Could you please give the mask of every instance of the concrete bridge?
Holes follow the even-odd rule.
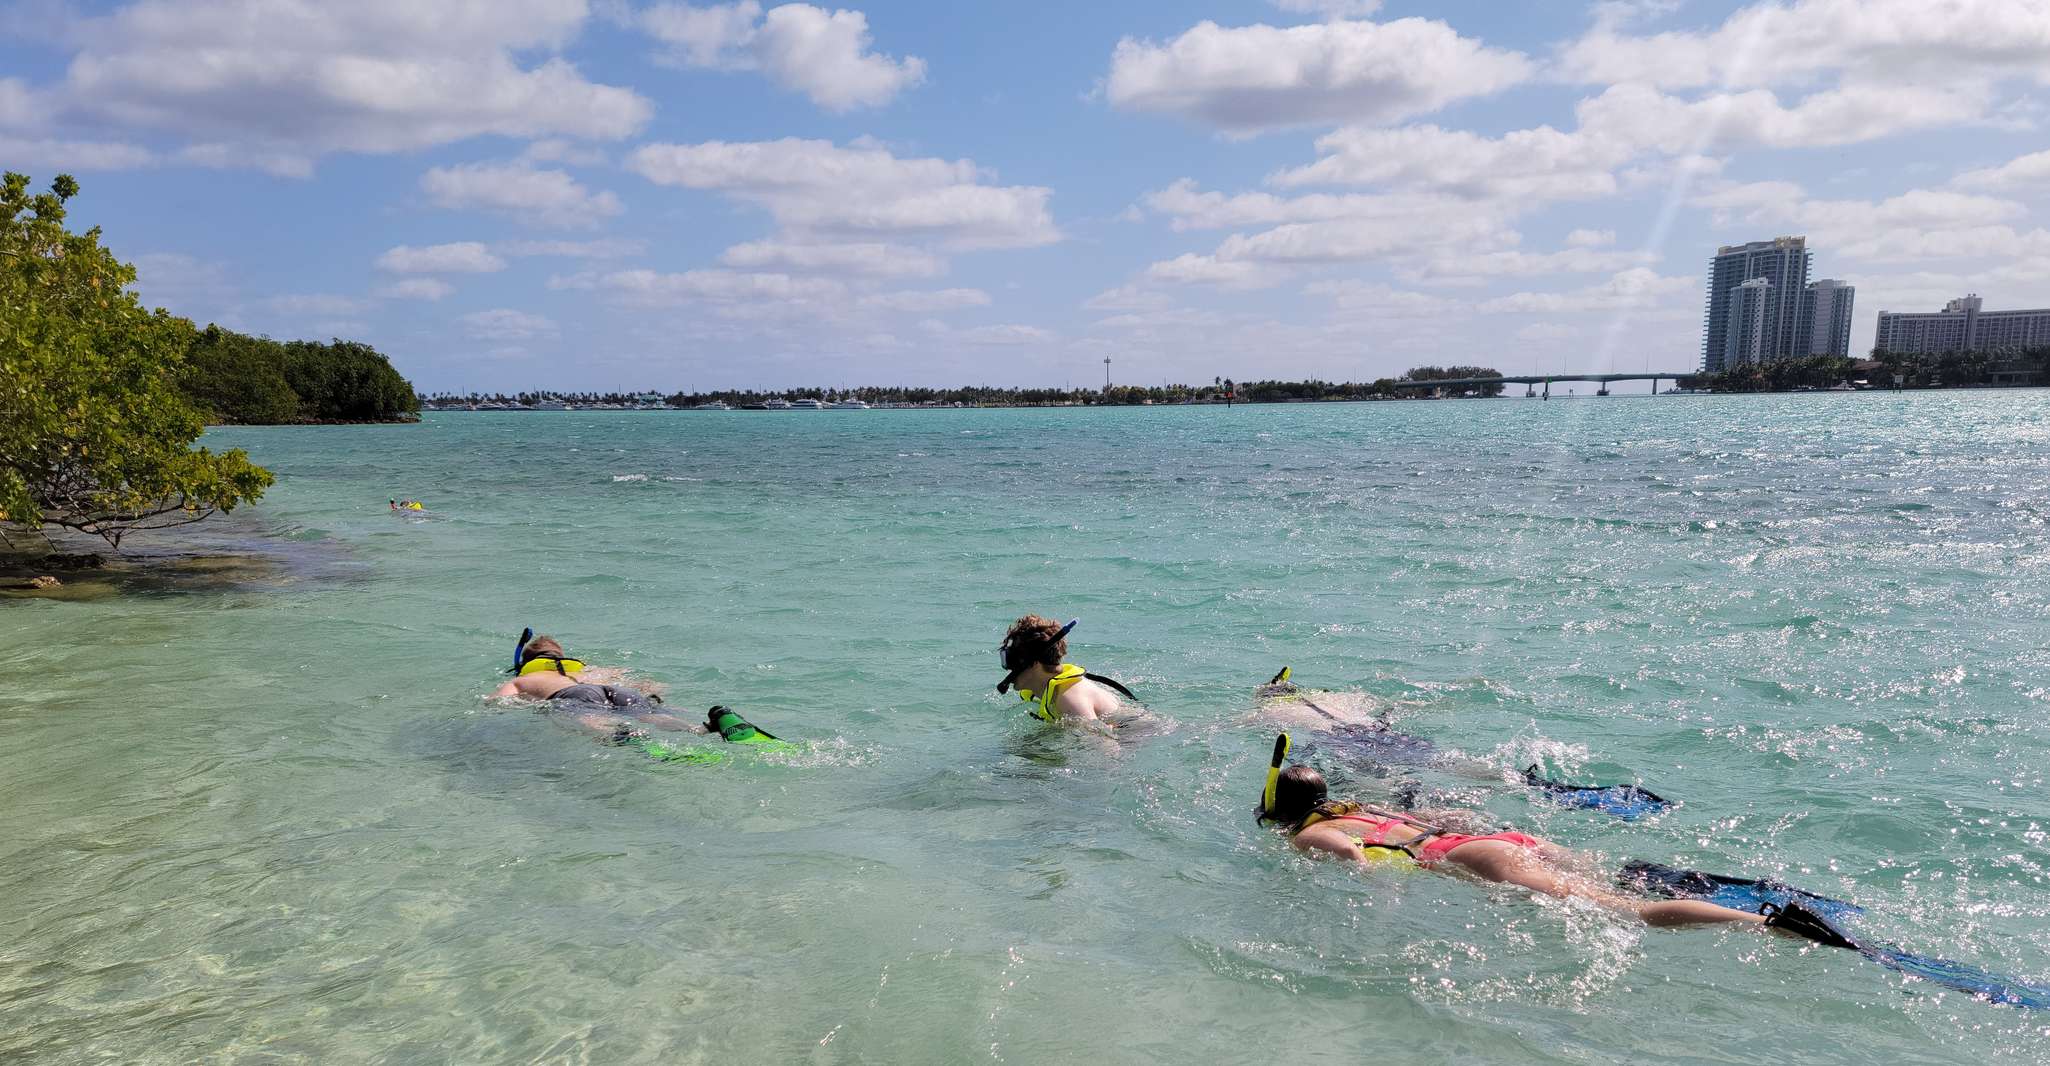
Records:
[[[1659,372],[1591,374],[1512,375],[1494,377],[1415,381],[1407,380],[1396,381],[1393,386],[1398,389],[1460,389],[1493,384],[1527,384],[1527,396],[1539,395],[1535,386],[1544,385],[1544,398],[1549,398],[1549,387],[1552,382],[1573,381],[1598,382],[1601,386],[1596,395],[1608,395],[1607,385],[1612,382],[1647,380],[1652,381],[1652,393],[1657,394],[1659,381],[1697,376],[1699,371]]]

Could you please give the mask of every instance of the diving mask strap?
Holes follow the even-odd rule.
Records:
[[[1276,739],[1263,793],[1261,812],[1262,817],[1271,817],[1273,813],[1279,776],[1290,751],[1291,741],[1287,732],[1279,733]]]
[[[1000,695],[1007,694],[1016,681],[1019,675],[1029,664],[1011,669],[997,687],[997,691]],[[1079,623],[1079,618],[1069,621],[1047,642],[1049,646],[1065,638]],[[1004,652],[1007,665],[1009,660],[1010,638],[999,644],[999,650]]]

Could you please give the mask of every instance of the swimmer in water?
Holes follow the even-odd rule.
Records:
[[[389,503],[391,511],[395,513],[403,511],[425,511],[423,502],[413,500],[407,500],[403,501],[392,499]]]
[[[997,688],[1000,695],[1015,686],[1035,717],[1049,723],[1068,721],[1105,721],[1122,707],[1118,693],[1137,702],[1131,693],[1116,681],[1087,672],[1081,667],[1066,663],[1067,635],[1077,623],[1062,624],[1037,615],[1026,615],[1013,623],[998,650],[1006,676]]]
[[[1462,874],[1488,882],[1510,884],[1558,898],[1577,897],[1656,926],[1680,926],[1722,923],[1764,925],[1764,917],[1697,899],[1645,899],[1628,896],[1568,868],[1582,858],[1576,852],[1519,832],[1468,834],[1448,830],[1440,823],[1471,816],[1473,812],[1401,813],[1357,803],[1331,801],[1322,775],[1304,765],[1278,770],[1286,746],[1278,743],[1275,766],[1258,818],[1282,828],[1299,851],[1363,864],[1388,859],[1442,872]]]
[[[570,712],[579,723],[607,735],[636,735],[646,732],[622,721],[622,716],[647,727],[701,733],[709,732],[704,726],[670,714],[661,707],[660,698],[623,685],[604,683],[592,675],[600,672],[568,654],[556,639],[542,635],[523,639],[516,648],[516,676],[492,692],[496,697],[515,697],[548,702]]]

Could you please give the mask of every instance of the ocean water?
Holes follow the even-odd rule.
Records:
[[[1586,907],[1423,872],[1308,862],[1250,819],[1276,726],[1250,694],[1281,666],[1463,756],[1462,767],[1375,775],[1297,730],[1309,758],[1372,799],[1404,778],[1589,854],[1591,870],[1634,857],[1786,880],[1868,906],[1872,935],[2038,981],[2049,980],[2050,405],[2041,391],[1052,411],[446,414],[415,426],[216,430],[207,444],[243,447],[280,477],[261,505],[145,548],[166,557],[60,599],[0,599],[0,1056],[7,1062],[975,1062],[1838,1063],[2050,1060],[2050,1019],[1914,983],[1855,956],[1742,930],[1655,931]],[[601,744],[548,714],[487,699],[524,624],[663,688],[678,709],[732,704],[800,750],[687,767]],[[1132,686],[1152,715],[1120,741],[1039,725],[993,691],[1001,630],[1021,612],[1080,618],[1071,658]],[[1680,806],[1635,824],[1546,806],[1488,774],[1542,761],[1555,776],[1646,784]],[[427,516],[390,515],[390,496],[424,498]]]

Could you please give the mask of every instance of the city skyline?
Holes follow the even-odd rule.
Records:
[[[82,180],[74,216],[140,269],[143,298],[191,318],[270,336],[367,340],[427,391],[549,381],[619,389],[888,381],[1060,386],[1118,382],[1208,381],[1213,375],[1370,380],[1422,364],[1477,361],[1508,373],[1629,371],[1703,363],[1705,248],[1800,233],[1856,291],[1847,325],[1823,288],[1767,308],[1773,345],[1843,343],[1862,356],[1883,308],[1930,308],[1970,291],[2003,308],[2050,305],[2049,7],[2026,0],[1974,0],[1957,10],[1908,1],[1613,0],[1523,9],[1475,0],[1268,0],[1110,5],[704,4],[523,0],[485,7],[368,0],[346,5],[240,5],[221,0],[100,0],[80,5],[30,4],[0,48],[0,167]]]

